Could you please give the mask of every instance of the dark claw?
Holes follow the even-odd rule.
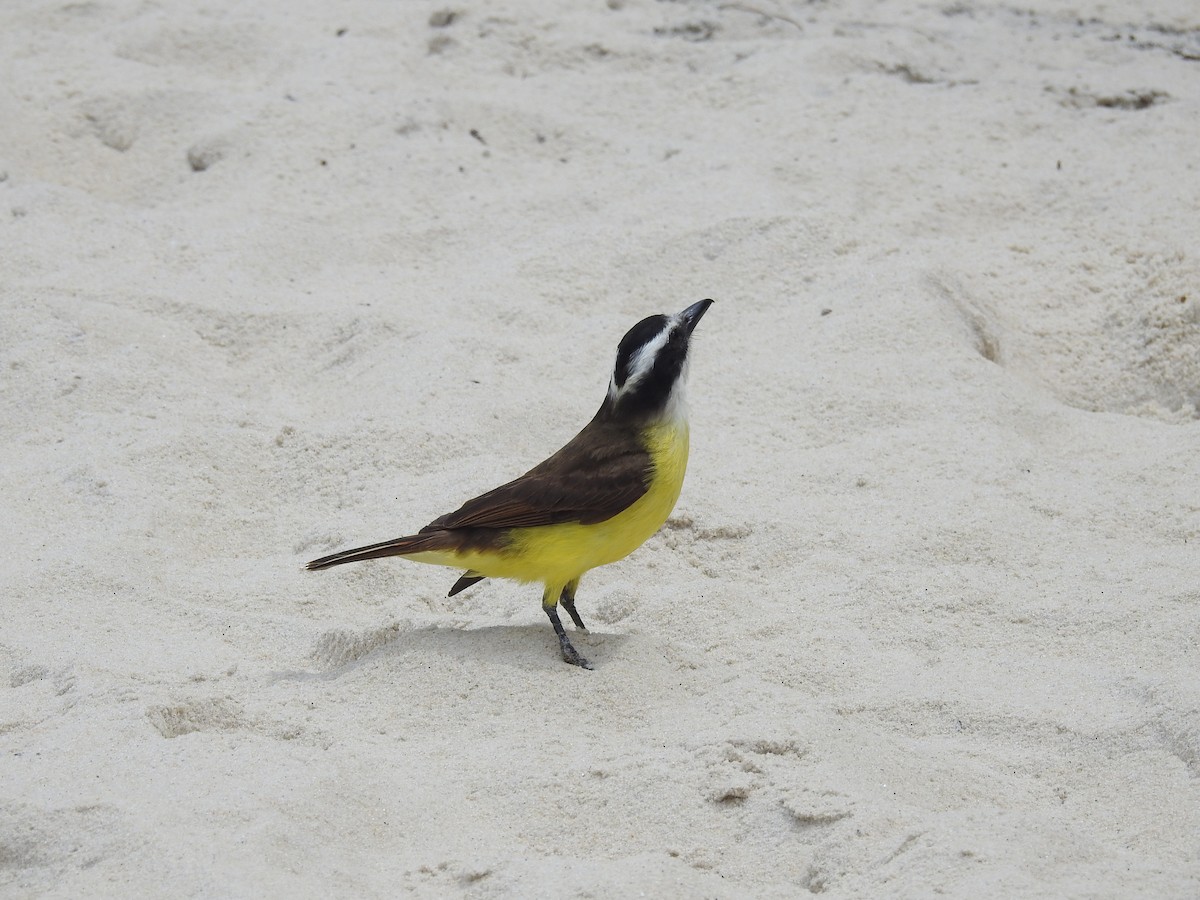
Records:
[[[564,661],[570,664],[575,665],[587,670],[593,670],[592,664],[578,653],[568,640],[561,641],[562,647],[562,654]]]

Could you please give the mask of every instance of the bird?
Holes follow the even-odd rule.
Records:
[[[619,342],[607,392],[597,412],[578,434],[554,454],[519,477],[470,500],[411,535],[338,552],[306,563],[309,571],[355,562],[393,556],[465,570],[448,592],[450,597],[488,577],[543,584],[542,607],[556,634],[564,662],[586,669],[593,667],[573,646],[556,611],[561,604],[579,631],[587,631],[575,604],[581,577],[590,570],[625,558],[662,527],[679,499],[689,455],[689,428],[685,390],[692,333],[714,300],[704,299],[673,315],[660,314],[641,319]]]

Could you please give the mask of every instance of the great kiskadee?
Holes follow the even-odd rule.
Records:
[[[573,648],[557,613],[560,601],[579,630],[587,631],[574,603],[581,576],[590,569],[623,559],[662,527],[680,495],[689,452],[689,432],[684,394],[691,333],[713,301],[705,298],[675,315],[653,315],[634,325],[620,341],[606,397],[592,420],[563,448],[519,478],[476,497],[412,535],[333,554],[306,564],[312,570],[387,556],[403,556],[413,560],[466,569],[449,591],[450,597],[488,576],[544,584],[542,605],[555,630],[565,662],[591,669],[590,664]]]

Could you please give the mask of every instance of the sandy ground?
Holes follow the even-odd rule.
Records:
[[[15,897],[501,896],[842,897],[1197,897],[1200,886],[1200,14],[1195,2],[647,2],[236,2],[15,0],[0,7],[0,893]],[[308,574],[302,562],[329,551],[404,534],[535,463],[575,433],[601,401],[617,340],[635,320],[706,297],[717,301],[697,332],[692,365],[692,463],[682,499],[668,526],[626,561],[592,573],[579,594],[592,673],[562,664],[535,587],[488,582],[447,600],[456,572],[392,560]]]

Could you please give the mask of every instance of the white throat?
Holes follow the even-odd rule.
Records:
[[[686,384],[687,370],[686,362],[683,370],[673,386],[661,415],[661,421],[681,426],[687,426],[689,409],[688,411]]]

